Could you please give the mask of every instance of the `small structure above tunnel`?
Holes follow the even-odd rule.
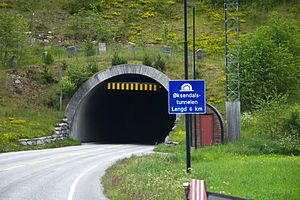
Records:
[[[128,64],[111,67],[98,73],[92,77],[81,86],[69,102],[66,112],[66,116],[70,125],[70,137],[85,142],[93,141],[94,142],[115,142],[120,143],[137,142],[162,142],[172,129],[178,116],[168,114],[168,86],[169,78],[161,72],[151,67],[142,65]],[[125,88],[133,86],[132,90]]]

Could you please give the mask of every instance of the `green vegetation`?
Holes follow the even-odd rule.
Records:
[[[210,191],[263,200],[272,199],[298,199],[300,195],[298,186],[300,179],[295,175],[299,169],[300,160],[298,155],[300,154],[299,148],[300,144],[299,140],[300,126],[299,105],[286,107],[286,96],[279,96],[268,101],[261,102],[261,108],[254,114],[244,113],[242,117],[242,129],[243,139],[239,142],[235,142],[224,145],[199,148],[191,151],[191,161],[192,165],[191,174],[186,174],[185,132],[184,117],[181,118],[174,132],[170,135],[169,140],[179,142],[180,146],[170,147],[161,144],[156,147],[155,151],[167,153],[168,154],[157,154],[131,158],[122,160],[118,162],[113,166],[108,169],[102,180],[105,188],[105,194],[112,199],[183,199],[184,195],[183,182],[189,182],[190,178],[202,179],[206,181],[207,190]],[[285,107],[285,111],[279,114],[279,110]]]
[[[21,55],[22,53],[22,48],[16,48],[18,47],[22,47],[25,43],[25,37],[26,37],[23,33],[28,29],[28,25],[25,20],[24,17],[17,13],[13,13],[7,14],[3,12],[0,12],[0,36],[1,34],[0,41],[0,58],[3,66],[7,65],[9,60],[12,55]]]
[[[80,142],[71,139],[67,139],[57,142],[48,145],[42,146],[25,147],[16,140],[26,138],[32,138],[51,135],[54,130],[55,120],[57,124],[60,116],[47,116],[47,112],[46,108],[45,110],[41,110],[35,113],[30,114],[27,112],[27,116],[22,116],[25,118],[9,117],[3,120],[0,120],[0,152],[5,152],[12,151],[36,149],[50,148],[65,146],[75,145],[79,145]],[[10,111],[16,115],[25,114],[12,111]],[[25,120],[24,118],[28,119],[31,118],[31,120]],[[37,113],[37,116],[33,115]],[[41,120],[40,117],[44,117]],[[8,112],[5,113],[8,114]]]
[[[292,105],[288,105],[286,96],[279,95],[273,94],[275,95],[267,97],[268,100],[260,99],[256,110],[253,114],[245,112],[243,113],[241,118],[243,135],[245,140],[253,141],[252,146],[258,149],[262,152],[266,154],[288,154],[300,155],[300,108],[299,104]]]
[[[54,59],[51,53],[47,53],[44,60],[45,64],[49,64],[47,65],[52,64],[53,64],[54,60]]]
[[[183,79],[183,11],[182,0],[140,0],[128,1],[120,0],[86,1],[74,0],[70,1],[62,0],[44,1],[6,0],[0,6],[0,46],[2,63],[0,67],[0,151],[12,151],[25,149],[16,140],[20,138],[29,138],[50,135],[54,125],[62,119],[64,114],[58,111],[58,95],[59,87],[57,71],[57,56],[59,52],[62,65],[64,101],[63,105],[64,109],[69,100],[80,85],[95,73],[116,64],[129,63],[150,65],[160,70],[172,79]],[[182,183],[194,178],[206,180],[208,190],[257,199],[299,199],[299,173],[299,103],[299,80],[295,79],[299,73],[299,29],[300,17],[299,2],[294,0],[240,0],[239,19],[241,45],[240,54],[242,106],[244,112],[242,116],[242,141],[219,146],[201,148],[192,152],[192,174],[186,174],[184,145],[173,147],[158,146],[156,150],[167,154],[158,154],[122,160],[108,170],[103,180],[106,194],[112,199],[183,199]],[[205,59],[196,63],[197,78],[206,79],[206,88],[207,102],[214,105],[225,115],[225,109],[224,38],[223,0],[205,0],[189,2],[196,5],[196,49],[203,49]],[[185,145],[185,130],[183,117],[170,139]],[[48,145],[29,148],[34,149],[80,144],[76,141],[67,139]],[[192,50],[192,10],[188,9],[188,47]],[[107,53],[95,55],[94,40],[105,42],[107,47]],[[77,58],[68,58],[66,50],[58,48],[76,45],[78,51]],[[163,45],[167,45],[176,50],[176,54],[171,56],[160,54]],[[19,57],[18,67],[11,69],[7,64],[12,55]],[[42,65],[41,54],[46,51],[52,58],[43,69]],[[136,42],[136,54],[130,53],[124,46],[129,42]],[[24,41],[32,38],[36,38],[34,45]],[[272,11],[280,13],[274,15]],[[32,32],[25,35],[25,31]]]
[[[148,66],[152,67],[153,63],[152,65],[152,61],[149,55],[147,54],[145,54],[143,58],[142,64]]]
[[[263,26],[259,28],[253,33],[249,35],[240,42],[240,76],[241,98],[242,110],[250,110],[254,108],[257,103],[258,99],[262,98],[266,99],[269,95],[274,93],[276,94],[287,93],[294,94],[299,91],[299,82],[297,78],[300,72],[299,68],[300,54],[300,46],[297,44],[300,39],[299,31],[292,22],[282,17],[280,17],[278,13],[274,13],[271,18],[267,26]]]
[[[161,71],[165,71],[165,67],[166,69],[165,65],[166,65],[164,60],[162,60],[161,55],[158,55],[156,59],[154,64],[154,68],[155,68]]]
[[[115,52],[112,59],[111,64],[113,66],[123,64],[127,64],[127,60],[124,58],[120,56],[119,56],[117,52]]]
[[[169,152],[169,154],[156,154],[122,160],[115,165],[109,168],[102,180],[105,188],[105,194],[111,199],[184,199],[184,190],[181,183],[188,182],[192,178],[205,180],[207,189],[209,191],[234,195],[256,199],[266,200],[279,199],[298,199],[300,195],[298,187],[299,177],[294,175],[299,171],[300,158],[293,156],[265,155],[248,155],[236,153],[235,150],[242,148],[249,148],[237,143],[232,144],[203,148],[193,151],[191,155],[192,169],[191,174],[187,174],[185,170],[185,162],[186,162],[184,146],[172,147],[165,147],[160,145],[157,149]]]

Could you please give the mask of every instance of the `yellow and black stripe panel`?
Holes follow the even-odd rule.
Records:
[[[153,83],[145,83],[127,82],[110,82],[108,83],[107,84],[107,89],[110,90],[117,90],[140,91],[159,91],[161,88],[161,86],[157,84]]]

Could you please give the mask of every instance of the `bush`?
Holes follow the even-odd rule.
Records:
[[[87,65],[87,66],[79,64],[71,65],[70,66],[67,70],[67,72],[68,76],[62,78],[62,85],[63,95],[68,98],[71,98],[81,85],[87,80],[95,73],[98,72],[98,66],[96,62],[89,62]]]
[[[59,97],[57,96],[51,96],[53,95],[49,96],[49,98],[47,102],[47,106],[51,108],[59,109]]]
[[[299,138],[300,130],[300,109],[299,105],[294,105],[292,106],[287,104],[287,99],[286,95],[275,95],[271,97],[273,98],[268,97],[267,100],[263,99],[258,100],[259,104],[256,106],[257,110],[254,114],[247,113],[243,113],[241,119],[242,130],[243,136],[246,140],[249,140],[248,145],[253,147],[259,149],[259,151],[265,154],[275,153],[278,154],[289,154],[300,155],[300,142]],[[247,133],[247,137],[245,137],[245,133]]]
[[[0,16],[0,47],[1,51],[0,52],[0,60],[2,61],[2,65],[7,65],[8,60],[10,59],[12,55],[19,55],[20,51],[19,47],[24,45],[26,36],[24,32],[28,30],[28,24],[27,24],[25,19],[20,14],[12,12],[14,11],[10,9],[9,8],[9,12],[5,12],[3,11],[7,9],[1,9]]]
[[[54,61],[54,59],[51,53],[48,52],[45,57],[44,62],[45,64],[49,64],[48,65],[53,63]]]
[[[95,73],[98,72],[98,67],[97,62],[93,61],[95,62],[89,62],[87,66],[87,72],[91,72],[89,73],[93,74]]]
[[[143,65],[149,66],[152,67],[152,61],[148,54],[145,54],[143,58],[143,62],[142,60]]]
[[[297,77],[299,70],[297,67],[297,60],[299,60],[299,55],[300,49],[295,45],[297,42],[297,34],[296,27],[283,18],[278,17],[278,15],[274,14],[270,22],[269,26],[260,27],[255,33],[250,35],[240,42],[240,87],[242,110],[244,111],[253,109],[258,99],[265,98],[276,90],[277,94],[291,92],[291,93],[296,92],[298,82]]]
[[[163,60],[162,59],[160,55],[159,54],[154,64],[154,68],[158,69],[159,70],[164,71],[165,69],[165,61]]]
[[[283,120],[282,133],[284,133],[284,135],[280,136],[278,141],[279,145],[283,148],[285,152],[293,153],[295,155],[299,155],[300,153],[300,109],[298,110],[294,110],[291,112],[289,117]]]
[[[66,70],[68,66],[67,62],[66,61],[62,61],[62,67],[61,65],[62,69],[62,70]]]
[[[47,83],[51,84],[52,83],[56,83],[57,81],[51,73],[46,65],[43,65],[43,71],[41,73],[41,78],[43,82],[43,83],[47,84]]]
[[[115,52],[113,57],[112,60],[112,64],[111,62],[112,66],[123,64],[127,64],[127,60],[124,58],[120,56]]]
[[[93,48],[93,44],[90,39],[87,39],[84,46],[86,47],[84,47],[85,53],[86,56],[91,56],[95,55],[94,49]]]
[[[71,34],[74,38],[79,40],[85,38],[87,34],[86,33],[87,24],[85,16],[85,12],[82,10],[75,14],[70,16],[69,19],[70,19],[69,22],[68,26],[69,34]]]
[[[76,88],[77,89],[75,84],[67,77],[63,77],[62,80],[62,84],[63,96],[69,98],[71,98],[74,94],[76,92]]]
[[[75,85],[76,90],[87,80],[88,80],[90,76],[92,76],[93,73],[90,70],[89,72],[89,68],[84,66],[84,65],[79,64],[75,64],[75,65],[70,66],[67,71],[68,76],[68,80],[73,84]]]

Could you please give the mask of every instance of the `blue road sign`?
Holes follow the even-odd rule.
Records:
[[[169,81],[169,113],[172,114],[203,114],[206,112],[205,107],[206,107],[205,96],[205,81],[203,80],[181,80],[179,81]]]

